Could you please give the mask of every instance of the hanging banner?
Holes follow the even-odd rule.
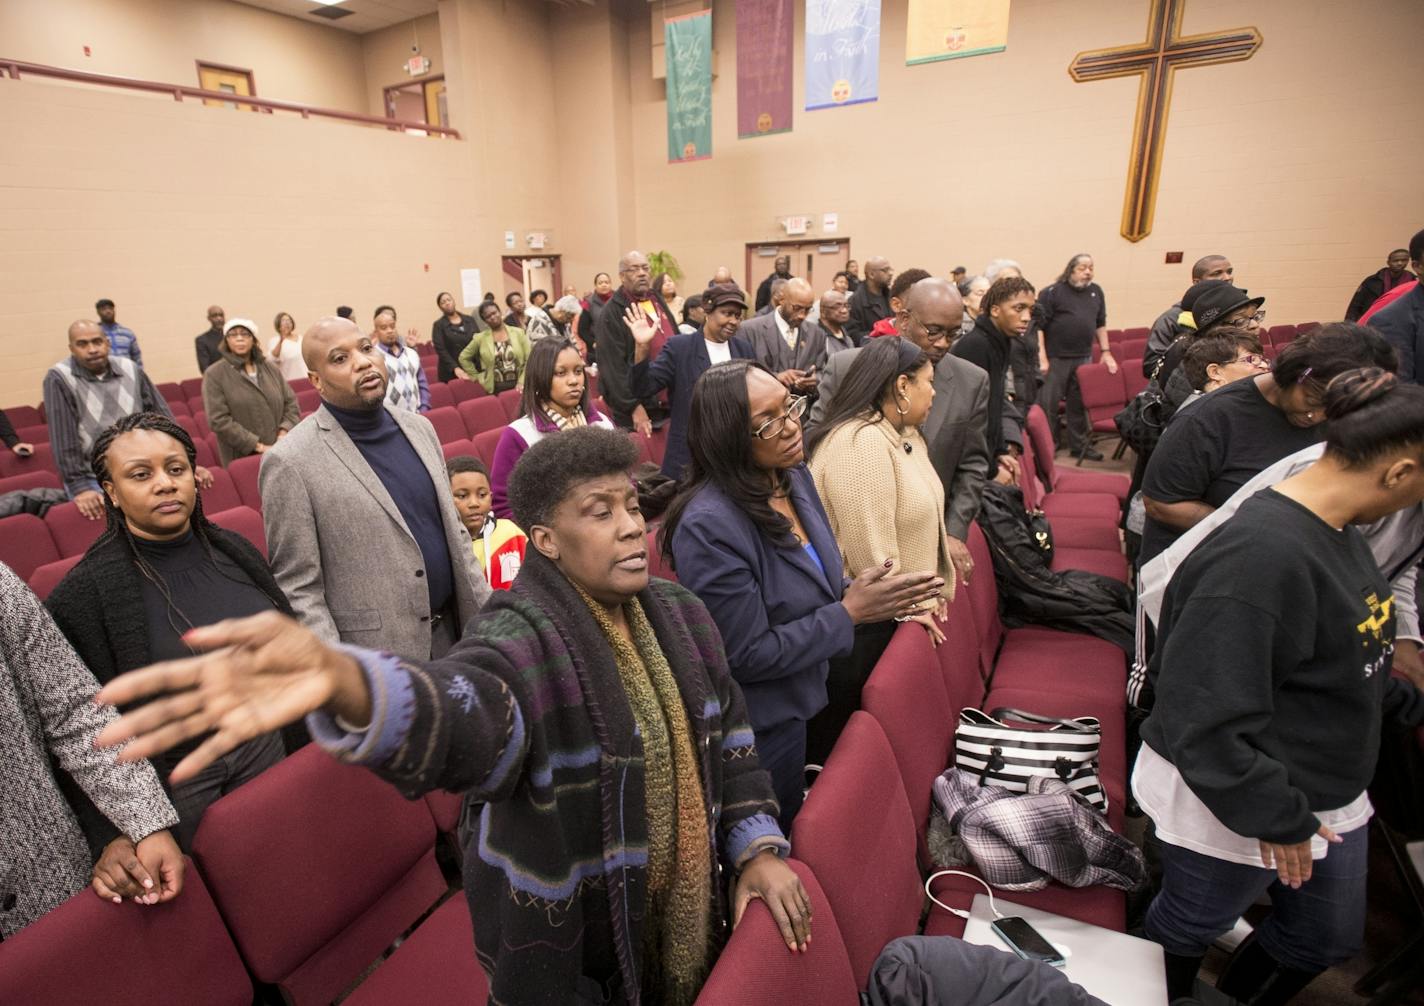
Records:
[[[906,61],[908,65],[1000,52],[1006,49],[1011,0],[909,0],[907,26]]]
[[[878,78],[880,31],[880,0],[806,0],[805,29],[806,110],[814,110],[874,101],[878,99]]]
[[[745,138],[790,131],[792,127],[793,103],[792,63],[793,55],[793,0],[736,0],[738,136]]]
[[[710,158],[712,145],[711,120],[711,11],[707,10],[666,20],[664,28],[665,32],[668,155],[669,163],[679,163]]]

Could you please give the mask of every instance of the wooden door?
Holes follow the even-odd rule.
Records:
[[[811,284],[816,296],[828,289],[836,272],[843,270],[849,258],[849,238],[828,238],[822,240],[806,239],[778,242],[749,242],[746,246],[746,289],[752,293],[765,278],[773,272],[776,256],[785,255],[790,257],[792,275],[806,279]]]
[[[255,88],[252,74],[250,70],[213,64],[198,63],[199,86],[205,90],[240,96],[255,96]],[[226,107],[243,110],[255,111],[257,106],[217,99],[204,99],[204,104],[211,107]]]

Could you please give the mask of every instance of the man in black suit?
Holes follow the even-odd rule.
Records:
[[[763,280],[757,291],[754,307],[755,312],[760,312],[771,303],[772,285],[777,278],[784,280],[791,278],[790,263],[790,258],[787,254],[776,257],[774,264],[774,272]]]
[[[1424,383],[1424,332],[1424,285],[1420,285],[1370,317],[1369,324],[1378,330],[1394,345],[1399,356],[1400,365],[1398,375],[1401,380],[1416,383]],[[1416,273],[1424,269],[1424,231],[1419,231],[1410,241],[1409,254]]]
[[[945,488],[945,519],[951,561],[962,579],[967,583],[974,567],[966,544],[969,525],[978,515],[984,483],[991,473],[992,464],[986,439],[989,387],[988,375],[976,365],[948,354],[951,340],[959,333],[964,307],[957,289],[946,280],[930,277],[913,285],[896,316],[897,332],[922,347],[934,365],[935,402],[921,432],[929,446],[931,460]],[[837,352],[828,358],[818,386],[819,399],[813,406],[806,423],[807,430],[824,420],[838,385],[860,352],[859,348]]]

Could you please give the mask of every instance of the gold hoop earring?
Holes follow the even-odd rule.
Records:
[[[897,402],[894,404],[898,414],[902,417],[908,414],[908,409],[902,409],[899,404],[898,400],[902,400],[909,404],[909,400],[907,396],[897,394]]]

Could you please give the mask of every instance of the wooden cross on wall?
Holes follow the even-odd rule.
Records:
[[[1144,43],[1083,52],[1071,64],[1068,71],[1076,83],[1136,75],[1141,76],[1121,230],[1122,236],[1134,243],[1151,232],[1175,69],[1241,61],[1250,58],[1261,45],[1262,35],[1253,27],[1181,37],[1179,31],[1187,0],[1150,0],[1150,19]]]

